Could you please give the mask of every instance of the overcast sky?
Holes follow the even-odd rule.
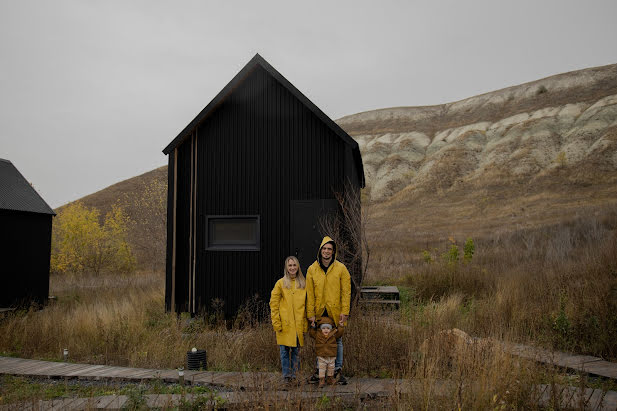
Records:
[[[162,150],[257,52],[333,119],[360,112],[387,107],[429,105],[450,102],[563,72],[617,63],[617,0],[598,1],[498,1],[332,1],[152,1],[54,1],[0,0],[0,158],[11,160],[53,208],[168,163]]]

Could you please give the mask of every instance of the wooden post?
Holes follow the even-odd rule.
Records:
[[[171,272],[172,281],[171,304],[171,308],[174,312],[176,310],[175,301],[176,279],[176,236],[177,228],[176,224],[177,218],[176,219],[177,209],[177,170],[178,154],[178,150],[176,147],[174,150],[174,168],[173,173],[174,177],[173,190],[173,225],[172,248],[172,265]]]
[[[194,224],[193,247],[192,276],[193,298],[192,303],[193,311],[191,312],[195,313],[196,311],[195,301],[196,301],[195,289],[196,277],[196,263],[197,249],[196,245],[198,225],[199,221],[197,211],[197,205],[198,187],[197,183],[198,179],[198,165],[197,167],[198,153],[197,149],[198,147],[198,138],[197,129],[195,130],[194,169],[194,198],[193,196],[194,204],[193,208],[194,218],[193,217]]]
[[[193,249],[192,245],[193,239],[193,227],[194,223],[193,216],[193,173],[194,163],[193,165],[194,157],[194,134],[192,134],[190,143],[191,145],[191,155],[190,164],[191,168],[190,173],[189,215],[189,236],[188,241],[189,249],[189,253],[188,282],[188,306],[187,308],[190,313],[192,313],[193,288],[192,287],[193,284],[192,280],[193,276],[192,270],[192,266],[191,262],[193,258]]]

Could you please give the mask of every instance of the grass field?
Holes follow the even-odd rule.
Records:
[[[535,384],[563,379],[556,371],[510,357],[491,344],[491,340],[514,341],[617,360],[617,241],[615,220],[605,218],[580,221],[536,230],[522,230],[496,238],[476,239],[473,257],[467,262],[463,261],[463,239],[448,239],[425,246],[383,241],[373,242],[367,283],[398,285],[401,291],[402,308],[395,312],[354,311],[345,338],[345,373],[350,376],[403,377],[423,382],[413,395],[396,404],[418,408],[533,408],[533,388]],[[278,349],[270,324],[256,321],[259,310],[266,310],[266,304],[251,302],[232,324],[226,324],[215,311],[192,319],[167,313],[164,309],[164,273],[140,273],[128,276],[51,276],[50,293],[58,298],[42,310],[22,311],[7,315],[0,320],[0,352],[4,355],[61,361],[63,348],[68,348],[71,361],[101,364],[156,368],[176,368],[184,364],[186,352],[193,346],[207,349],[209,368],[213,370],[279,371]],[[461,346],[439,336],[439,331],[459,328],[472,335],[486,337],[489,342],[480,346]],[[301,373],[309,375],[314,359],[311,339],[301,351]],[[437,394],[433,388],[439,381],[449,381],[446,393]],[[453,261],[451,254],[453,244],[459,248],[459,260]],[[18,394],[3,394],[3,402]]]

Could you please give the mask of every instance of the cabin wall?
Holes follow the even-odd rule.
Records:
[[[300,101],[260,66],[256,66],[239,85],[193,132],[195,138],[186,139],[178,148],[177,166],[176,261],[176,308],[183,311],[191,297],[190,283],[191,279],[190,250],[195,247],[195,311],[213,310],[213,299],[222,303],[226,315],[233,315],[240,305],[255,294],[267,301],[275,281],[282,276],[284,258],[294,253],[290,248],[290,208],[292,200],[334,199],[334,191],[341,192],[348,178],[357,184],[357,174],[346,143]],[[206,219],[207,215],[260,215],[260,251],[206,251]],[[194,233],[190,231],[191,209],[191,194],[189,185],[191,180],[191,146],[196,149],[195,188]],[[308,267],[301,267],[305,274]]]
[[[0,259],[2,263],[2,285],[0,289],[0,307],[7,307],[19,305],[29,305],[32,301],[41,304],[46,304],[48,298],[51,243],[52,215],[8,210],[0,210],[0,226],[2,230],[0,237]]]

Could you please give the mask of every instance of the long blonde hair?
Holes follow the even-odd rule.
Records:
[[[285,260],[284,266],[283,287],[289,289],[291,288],[291,278],[287,269],[287,265],[290,260],[294,260],[298,266],[298,270],[296,276],[296,289],[304,289],[306,286],[306,281],[301,269],[299,261],[295,256],[288,256]]]

